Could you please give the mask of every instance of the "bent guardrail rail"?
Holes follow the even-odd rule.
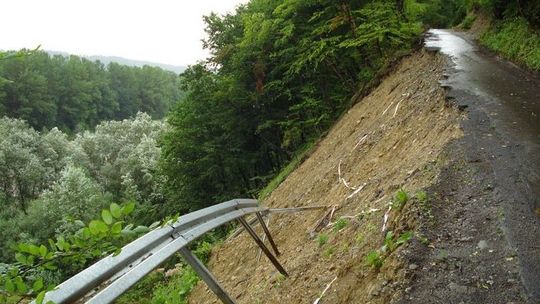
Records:
[[[228,222],[238,220],[252,237],[273,264],[283,275],[288,276],[285,270],[244,218],[244,215],[255,214],[276,255],[280,254],[261,215],[269,210],[259,206],[257,200],[247,199],[235,199],[181,216],[175,223],[152,231],[123,247],[120,253],[115,256],[107,256],[61,284],[54,290],[48,292],[45,296],[44,303],[51,301],[60,304],[81,301],[87,303],[111,303],[133,285],[175,253],[179,251],[184,258],[192,267],[214,293],[220,298],[223,303],[234,304],[234,300],[226,293],[209,271],[186,246],[207,232]]]

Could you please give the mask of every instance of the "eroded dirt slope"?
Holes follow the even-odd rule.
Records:
[[[408,245],[400,247],[386,259],[379,272],[365,264],[366,253],[380,248],[384,239],[381,229],[384,215],[391,199],[401,186],[412,196],[415,192],[428,186],[436,180],[446,160],[440,154],[450,141],[462,135],[459,125],[461,117],[457,109],[445,102],[444,92],[437,84],[443,73],[443,57],[422,51],[404,59],[397,67],[395,73],[387,77],[378,88],[354,106],[332,129],[318,145],[312,155],[280,185],[264,203],[268,207],[284,207],[334,205],[339,207],[332,221],[342,216],[355,215],[373,208],[379,210],[363,217],[352,218],[343,230],[337,231],[330,225],[319,233],[328,236],[328,241],[321,245],[317,237],[311,237],[309,233],[326,211],[315,211],[292,214],[271,215],[269,227],[282,254],[279,259],[290,274],[288,278],[282,278],[264,256],[257,262],[257,246],[245,233],[222,244],[214,250],[209,267],[224,287],[240,303],[313,303],[328,283],[337,278],[320,303],[386,303],[403,297],[409,275],[416,265],[411,266],[400,257]],[[397,234],[416,229],[416,218],[420,209],[412,199],[400,212],[390,212],[389,229]],[[190,303],[220,303],[201,281],[190,296]],[[356,194],[339,181],[338,166],[341,170],[341,177],[352,187],[366,186]]]

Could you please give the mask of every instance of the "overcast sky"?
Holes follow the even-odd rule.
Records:
[[[247,0],[10,0],[1,2],[0,31],[0,49],[9,50],[24,48],[33,48],[39,45],[45,50],[62,51],[78,55],[95,55],[118,56],[132,59],[179,65],[193,64],[198,60],[206,58],[207,53],[202,50],[201,40],[204,36],[202,16],[211,12],[222,13],[231,12],[238,4],[247,2]]]

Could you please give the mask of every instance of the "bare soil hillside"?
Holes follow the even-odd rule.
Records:
[[[252,239],[245,233],[216,247],[208,266],[226,290],[240,303],[312,303],[333,279],[337,277],[320,303],[387,303],[403,297],[412,273],[419,266],[408,262],[403,253],[410,245],[406,244],[387,254],[380,271],[367,265],[365,259],[369,252],[380,249],[384,242],[383,218],[395,193],[402,187],[411,198],[400,211],[396,209],[389,211],[388,230],[399,236],[407,231],[418,231],[417,217],[429,217],[429,202],[413,198],[414,194],[434,183],[447,160],[442,152],[451,141],[462,136],[460,125],[461,115],[454,105],[445,102],[445,94],[438,82],[443,76],[444,58],[440,55],[420,51],[404,59],[388,77],[370,94],[361,100],[342,117],[318,145],[310,157],[285,180],[263,203],[270,207],[284,207],[334,205],[337,209],[330,224],[316,235],[309,233],[327,211],[323,210],[271,216],[269,227],[282,254],[279,259],[291,276],[283,278],[263,255],[257,262],[258,249]],[[190,303],[220,303],[201,281],[190,296]],[[427,248],[431,242],[418,233],[409,243],[422,241]],[[334,223],[342,216],[347,217],[345,227],[339,231]],[[363,211],[368,212],[363,216],[356,216]]]

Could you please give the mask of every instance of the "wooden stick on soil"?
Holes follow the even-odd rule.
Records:
[[[392,209],[392,205],[390,205],[388,209],[385,213],[383,219],[383,221],[382,232],[386,232],[385,231],[387,227],[386,227],[389,217],[391,209]]]
[[[404,99],[400,100],[396,106],[393,116],[393,118],[395,117],[399,108],[400,104],[403,100]]]
[[[358,142],[353,149],[354,150],[360,145],[361,145],[368,136],[367,134],[363,136]]]
[[[381,116],[385,114],[393,104],[394,102],[393,100],[388,107],[382,112]]]
[[[337,279],[337,275],[326,287],[321,294],[319,298],[318,298],[312,303],[315,304],[319,304],[322,298],[327,291],[331,286]]]
[[[356,190],[357,188],[350,186],[347,181],[343,178],[341,176],[341,164],[342,162],[341,159],[338,165],[338,177],[339,181],[343,183],[347,189]]]
[[[309,233],[311,237],[314,237],[315,233],[319,232],[319,231],[328,226],[328,225],[331,221],[331,217],[332,217],[337,207],[338,206],[332,206],[332,209],[325,213],[325,214],[322,218],[318,220],[314,227]]]
[[[363,189],[367,184],[368,183],[365,183],[358,188],[345,199],[349,199],[351,198]]]

